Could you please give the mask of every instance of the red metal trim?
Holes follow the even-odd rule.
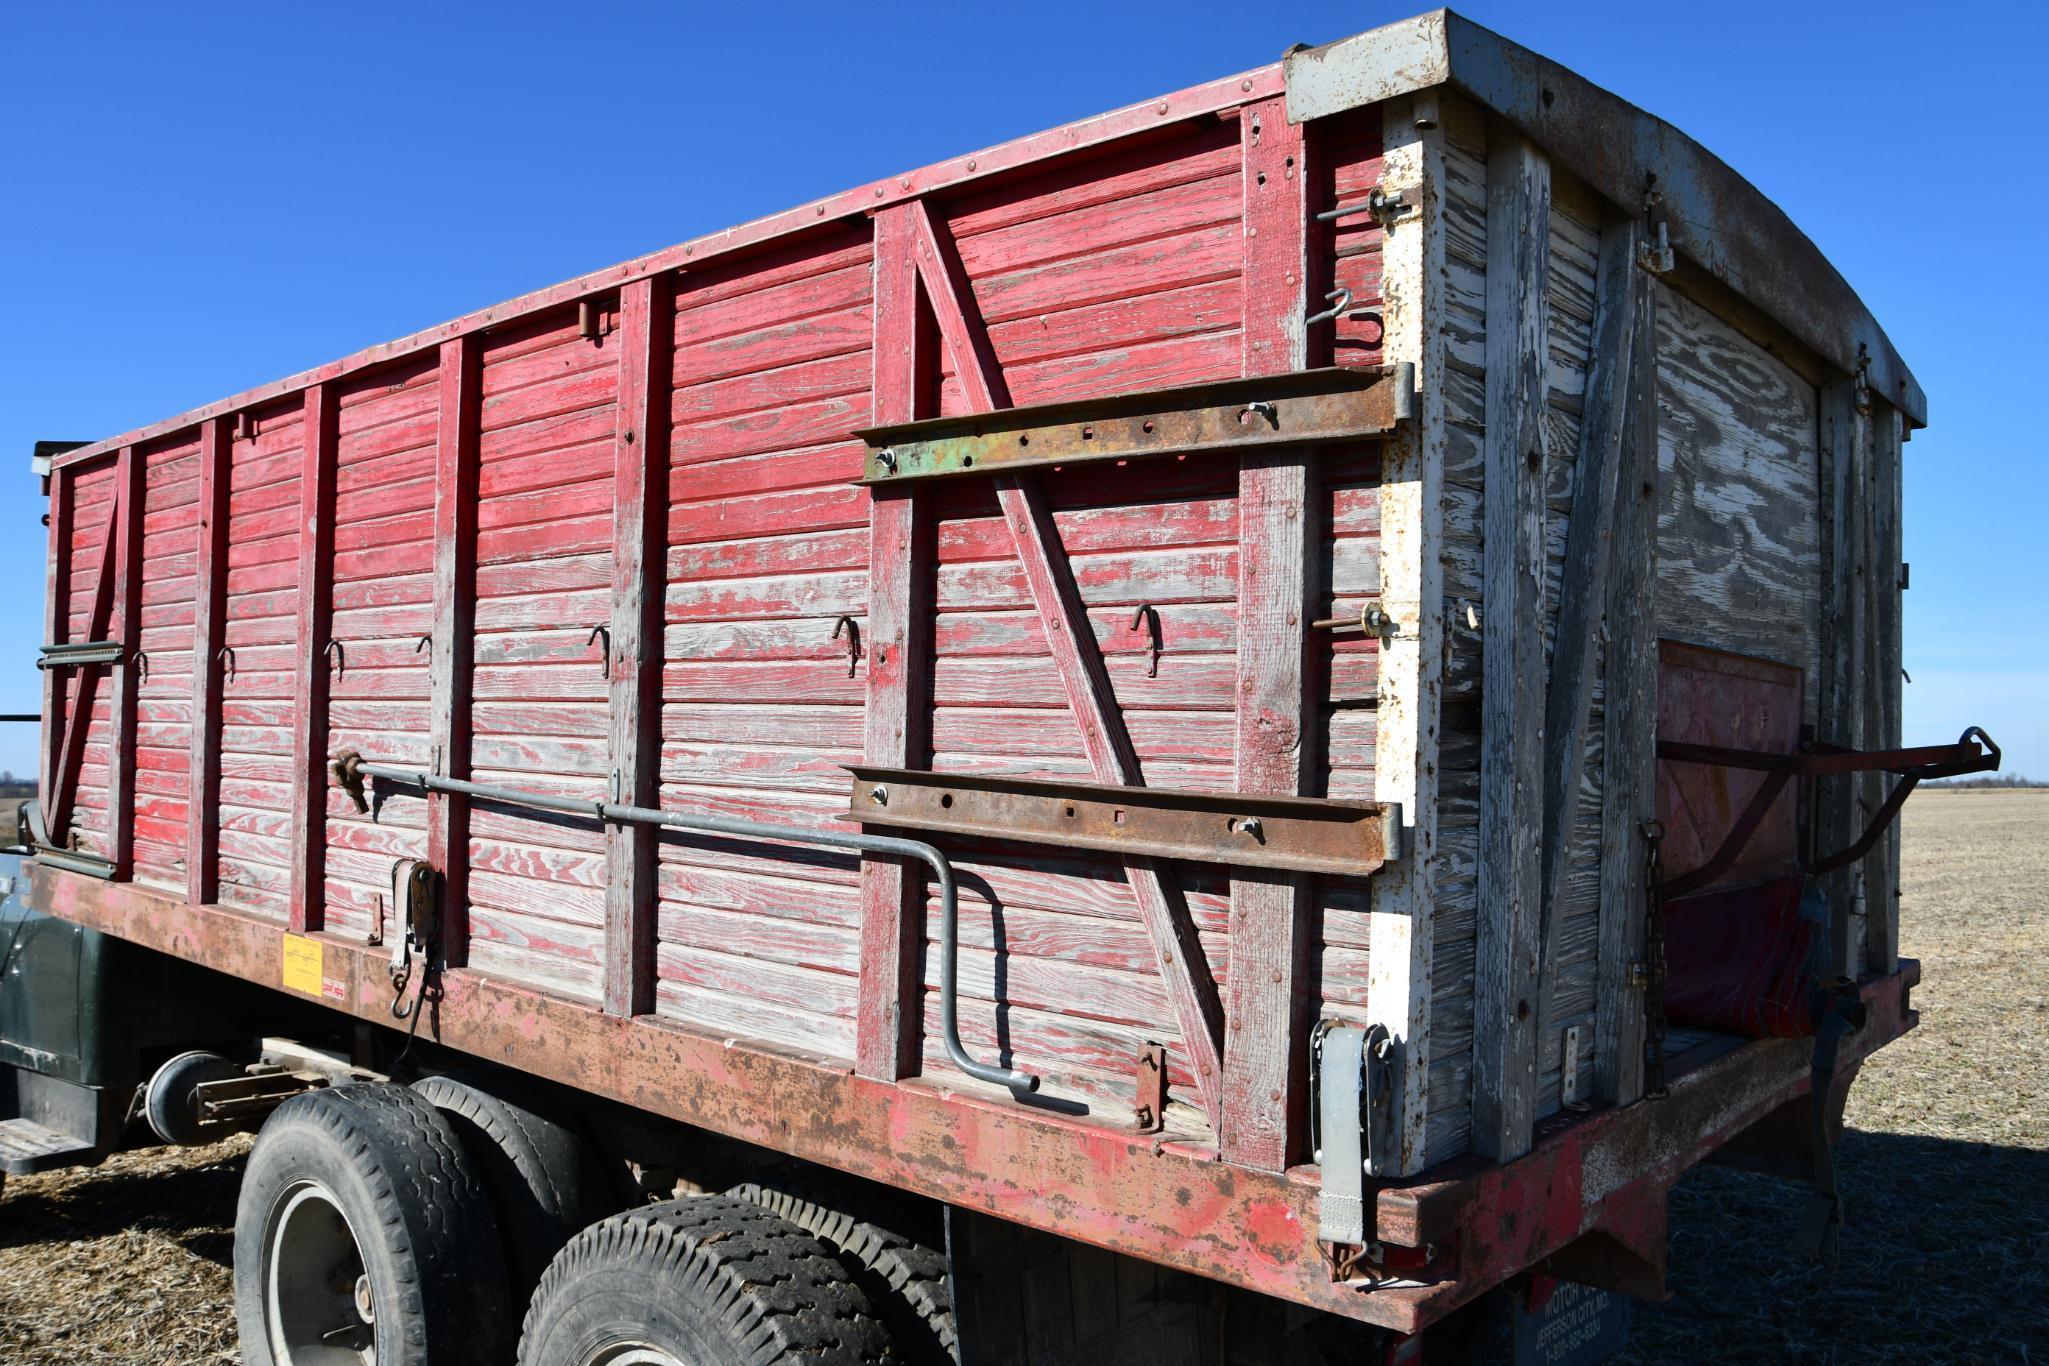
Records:
[[[466,336],[656,274],[689,266],[933,194],[989,181],[1024,168],[1231,109],[1283,93],[1285,85],[1279,62],[1242,74],[1207,83],[862,186],[545,288],[448,322],[69,453],[53,464],[58,469],[113,449],[190,428],[207,419],[270,401],[316,383],[330,381]]]
[[[628,285],[621,294],[618,342],[620,348],[614,476],[614,574],[608,668],[613,800],[631,805],[659,807],[660,686],[669,450],[669,381],[675,309],[669,279],[646,279]],[[608,1012],[625,1016],[654,1009],[658,899],[655,868],[656,838],[652,826],[611,823],[606,828],[607,867],[603,1001]]]
[[[188,900],[200,905],[211,901],[217,896],[218,802],[221,770],[220,721],[223,693],[223,667],[219,655],[225,620],[230,485],[228,417],[216,417],[201,425],[198,517],[194,596],[193,691],[189,757],[189,792],[186,859]]]
[[[1661,1235],[1666,1193],[1682,1174],[1779,1107],[1811,1091],[1811,1039],[1770,1039],[1745,1042],[1675,1077],[1665,1097],[1583,1116],[1562,1113],[1538,1123],[1531,1152],[1512,1162],[1493,1166],[1477,1158],[1461,1158],[1405,1184],[1380,1190],[1376,1205],[1376,1237],[1399,1247],[1455,1247],[1456,1276],[1418,1294],[1417,1318],[1432,1322],[1595,1229],[1639,1249]],[[1837,1070],[1845,1071],[1919,1023],[1907,995],[1920,978],[1919,963],[1902,959],[1898,973],[1865,981],[1860,990],[1868,1015],[1864,1029],[1844,1040]]]
[[[915,767],[929,763],[931,633],[933,622],[934,544],[929,491],[908,487],[875,491],[871,502],[864,753],[868,765]],[[921,1010],[906,1007],[922,997],[918,952],[925,928],[922,883],[900,861],[864,856],[861,876],[862,924],[856,1026],[856,1064],[861,1075],[890,1081],[919,1071]],[[921,322],[912,204],[885,209],[874,216],[874,323],[870,419],[877,421],[912,421],[938,370],[931,331]]]
[[[1414,1332],[1595,1227],[1632,1232],[1652,1221],[1680,1172],[1809,1086],[1809,1043],[1801,1040],[1753,1040],[1677,1078],[1667,1100],[1545,1121],[1532,1154],[1504,1168],[1467,1159],[1378,1195],[1377,1232],[1383,1243],[1455,1251],[1456,1278],[1380,1287],[1334,1282],[1315,1244],[1318,1181],[1312,1168],[1265,1174],[1218,1161],[1207,1151],[1125,1134],[990,1095],[861,1078],[840,1064],[700,1033],[652,1016],[625,1018],[466,970],[444,973],[444,997],[421,1028],[450,1047],[740,1139],[1118,1252],[1402,1332]],[[255,915],[35,866],[29,898],[36,909],[280,990],[284,927]],[[387,961],[378,950],[321,935],[324,999],[364,1022],[389,1023]],[[1911,960],[1899,974],[1864,985],[1872,1022],[1845,1043],[1844,1067],[1913,1024],[1904,991],[1919,975]],[[1452,1258],[1440,1257],[1420,1274],[1445,1275]]]
[[[132,872],[136,746],[136,726],[143,519],[142,501],[147,464],[134,446],[126,446],[117,457],[116,483],[120,492],[110,536],[115,590],[110,637],[121,645],[122,659],[112,670],[108,743],[109,755],[107,856],[114,866],[114,877],[127,878]]]
[[[297,644],[299,650],[294,687],[289,923],[294,932],[317,930],[325,923],[326,767],[323,752],[327,739],[331,660],[329,656],[335,528],[335,495],[338,416],[334,386],[319,383],[307,389],[302,417],[304,456],[300,480]]]
[[[471,753],[470,707],[477,516],[478,447],[481,423],[481,348],[479,337],[466,336],[446,342],[440,351],[434,554],[435,610],[431,649],[432,696],[431,743],[436,770],[447,777],[468,777]],[[442,930],[444,959],[452,966],[466,961],[468,934],[467,888],[469,812],[466,798],[438,792],[428,795],[428,862],[444,876]]]
[[[1239,791],[1294,796],[1304,792],[1305,732],[1315,723],[1308,704],[1309,565],[1321,532],[1310,526],[1315,480],[1306,451],[1297,447],[1241,456],[1238,487],[1239,563],[1235,764]],[[1304,1155],[1310,1014],[1308,877],[1266,875],[1231,879],[1231,949],[1219,1142],[1226,1160],[1275,1171]],[[1296,370],[1306,362],[1304,326],[1310,224],[1306,129],[1287,122],[1282,99],[1248,107],[1240,117],[1246,232],[1244,242],[1244,368],[1248,376]]]

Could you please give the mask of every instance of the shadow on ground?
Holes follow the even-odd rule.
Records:
[[[1919,1362],[2049,1361],[2049,1152],[1927,1136],[1850,1131],[1837,1148],[1847,1216],[1839,1267],[1831,1272],[1800,1261],[1789,1244],[1806,1199],[1804,1187],[1769,1177],[1717,1168],[1699,1168],[1682,1180],[1673,1195],[1667,1305],[1638,1307],[1628,1362],[1913,1360]]]
[[[238,1155],[197,1168],[154,1165],[78,1171],[61,1187],[24,1189],[18,1181],[6,1191],[0,1223],[0,1249],[27,1249],[37,1244],[81,1242],[132,1231],[165,1234],[188,1250],[226,1268],[232,1265],[232,1223],[245,1158]]]

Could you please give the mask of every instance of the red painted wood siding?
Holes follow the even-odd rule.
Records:
[[[864,683],[848,669],[845,639],[832,634],[843,614],[865,627],[868,497],[848,482],[859,475],[862,446],[848,435],[869,422],[874,264],[865,225],[682,282],[676,300],[660,776],[663,803],[804,825],[824,824],[847,804],[844,765],[861,760]],[[857,860],[816,850],[771,857],[762,846],[664,836],[659,852],[658,1011],[673,1018],[751,1033],[834,1058],[851,1059],[859,942]]]
[[[1240,138],[1235,122],[1220,121],[1188,127],[1172,140],[1109,152],[964,199],[944,211],[1014,405],[1070,400],[1239,376],[1242,372],[1239,333],[1242,316]],[[957,380],[948,372],[941,389],[941,413],[966,411]]]
[[[436,360],[432,354],[350,382],[338,388],[331,637],[327,755],[345,747],[400,763],[429,765],[430,654],[421,645],[433,627],[433,529],[435,444],[439,421]],[[390,900],[392,860],[426,855],[426,805],[415,793],[393,792],[384,797],[375,816],[360,814],[339,787],[326,790],[325,925],[336,933],[366,940],[380,929]]]
[[[1328,251],[1332,274],[1317,292],[1340,286],[1352,290],[1351,310],[1336,322],[1329,361],[1341,365],[1376,365],[1382,363],[1382,329],[1377,313],[1383,301],[1381,269],[1383,230],[1375,218],[1360,213],[1331,223],[1323,249]],[[1323,168],[1327,182],[1321,187],[1324,204],[1330,207],[1361,205],[1381,180],[1382,114],[1376,106],[1351,112],[1318,125],[1322,153],[1316,164]],[[1374,317],[1354,317],[1361,312],[1373,313]]]
[[[134,876],[140,882],[182,893],[187,883],[186,848],[190,802],[190,746],[194,656],[193,635],[198,546],[199,446],[196,434],[141,449],[145,464],[138,646],[146,664],[138,669],[135,779]]]
[[[844,216],[681,268],[654,296],[673,301],[674,353],[652,382],[672,421],[663,512],[659,794],[664,806],[812,825],[834,824],[867,729],[870,498],[855,480],[877,378],[874,225]],[[474,626],[454,637],[471,660],[464,753],[436,753],[433,689],[437,443],[451,437],[440,364],[431,347],[327,374],[336,425],[325,747],[531,789],[603,798],[613,781],[605,636],[591,629],[612,622],[621,349],[618,293],[593,285],[593,338],[572,294],[509,307],[466,341],[479,362]],[[1206,116],[1026,167],[927,202],[934,233],[958,254],[970,339],[993,357],[991,384],[1022,405],[1232,378],[1245,373],[1244,138],[1235,119]],[[1233,788],[1239,552],[1235,461],[1191,458],[1045,473],[1040,482],[1148,785]],[[1158,960],[1119,862],[1038,847],[954,847],[962,874],[962,1030],[971,1048],[1044,1073],[1048,1087],[1122,1123],[1140,1045],[1165,1042],[1178,1128],[1204,1124]],[[654,1010],[673,1021],[852,1061],[863,930],[860,862],[848,855],[663,833],[658,845]],[[282,919],[287,912],[303,439],[297,394],[252,409],[256,438],[229,440],[219,900]],[[930,652],[907,665],[930,676],[930,763],[941,770],[1087,778],[1089,761],[993,488],[970,480],[931,487],[936,559],[911,596],[936,605]],[[196,426],[144,445],[141,647],[150,657],[137,708],[135,875],[180,888],[189,816],[200,456]],[[606,844],[595,822],[472,804],[463,838],[470,968],[589,1001],[603,989]],[[329,789],[319,832],[326,932],[360,942],[383,932],[393,859],[428,854],[428,804],[391,790],[368,815]],[[1379,593],[1378,450],[1323,453],[1311,604],[1318,615],[1355,614]],[[1312,792],[1372,796],[1377,648],[1355,634],[1313,639],[1307,686],[1320,724]],[[1360,1019],[1366,984],[1365,884],[1315,881],[1313,974],[1325,1013]],[[60,604],[80,638],[105,550],[115,471],[111,461],[71,466]],[[1312,128],[1308,209],[1360,202],[1380,172],[1377,113]],[[1310,294],[1345,283],[1358,311],[1379,306],[1380,228],[1360,217],[1310,235]],[[1230,886],[1221,868],[1180,866],[1173,871],[1212,974],[1230,972]],[[105,838],[109,695],[104,679],[77,791],[82,844]],[[918,414],[965,411],[971,392],[929,316],[919,332],[938,362],[912,380]],[[1310,334],[1311,363],[1377,364],[1378,322],[1352,318]],[[948,1075],[937,1038],[936,903],[919,944],[924,1070]],[[1149,630],[1131,628],[1141,606],[1157,611],[1164,654],[1150,673]],[[862,656],[850,665],[841,617],[852,618]]]
[[[105,622],[95,636],[93,618],[102,573],[111,573],[114,561],[112,529],[116,506],[117,466],[111,458],[102,463],[76,469],[69,474],[68,524],[68,572],[61,592],[67,641],[79,642],[107,637]],[[103,669],[92,697],[69,813],[69,829],[80,850],[109,857],[108,785],[110,781],[111,681]],[[64,715],[76,726],[84,669],[63,669]]]
[[[595,300],[596,337],[581,336],[578,309],[556,310],[487,337],[482,354],[470,776],[478,781],[596,799],[607,796],[610,767],[605,633],[591,634],[611,621],[614,445],[619,348],[617,296]],[[480,969],[594,1000],[601,990],[605,853],[604,832],[593,823],[472,804],[469,847],[470,964]]]
[[[296,399],[254,412],[255,436],[230,443],[226,593],[223,644],[228,652],[222,690],[218,875],[219,902],[285,920],[290,890],[290,818],[292,795],[292,712],[298,655],[299,484],[305,460],[300,405]]]

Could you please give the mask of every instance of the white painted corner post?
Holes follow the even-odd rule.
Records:
[[[1434,95],[1392,99],[1383,105],[1382,186],[1416,208],[1387,225],[1383,247],[1383,357],[1386,364],[1414,363],[1421,390],[1416,417],[1383,442],[1380,496],[1382,608],[1396,625],[1380,642],[1375,799],[1402,806],[1403,824],[1400,854],[1373,876],[1369,926],[1368,1014],[1396,1043],[1399,1061],[1394,1113],[1395,1160],[1374,1162],[1375,1176],[1411,1175],[1426,1166],[1433,942],[1432,866],[1436,853],[1439,730],[1443,666],[1442,474],[1445,436],[1444,372],[1445,338],[1443,193],[1445,149]]]
[[[1539,981],[1545,678],[1545,426],[1549,331],[1547,294],[1551,177],[1548,159],[1522,135],[1499,121],[1490,130],[1487,166],[1486,415],[1483,510],[1482,718],[1478,901],[1475,977],[1472,1147],[1480,1156],[1504,1162],[1528,1151],[1534,1117]]]

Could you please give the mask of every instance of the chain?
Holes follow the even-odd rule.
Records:
[[[1654,1099],[1666,1095],[1665,1060],[1667,1027],[1664,1000],[1667,974],[1662,887],[1661,846],[1665,833],[1662,823],[1655,819],[1645,821],[1641,828],[1646,844],[1645,871],[1646,900],[1644,932],[1644,989],[1643,994],[1645,1066],[1645,1095]]]

